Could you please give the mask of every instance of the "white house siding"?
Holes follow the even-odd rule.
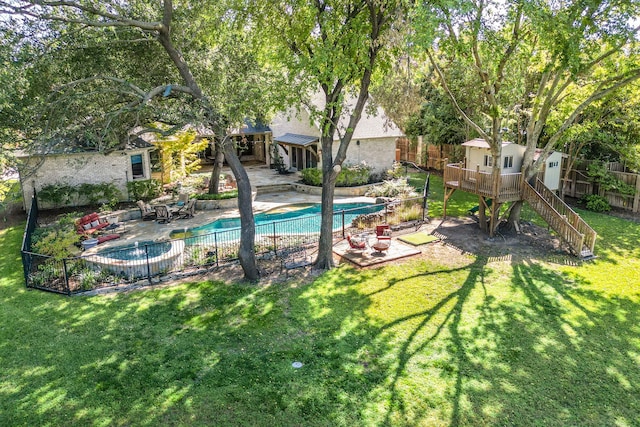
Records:
[[[514,173],[519,173],[521,169],[523,156],[526,147],[515,144],[507,144],[502,146],[502,152],[500,162],[501,169],[503,174]],[[493,167],[489,166],[485,166],[485,156],[491,156],[490,149],[486,148],[467,146],[466,149],[466,167],[475,170],[478,166],[481,172],[491,173]],[[504,162],[506,157],[513,156],[512,168],[504,168]]]
[[[555,151],[549,154],[549,157],[545,160],[545,165],[543,169],[543,181],[546,187],[553,191],[556,191],[560,189],[561,171],[562,157],[562,153]]]
[[[128,200],[126,183],[132,180],[131,155],[141,154],[143,161],[144,177],[139,179],[149,179],[151,175],[149,161],[148,150],[132,150],[125,152],[115,152],[108,155],[96,153],[83,153],[46,156],[43,162],[33,174],[26,176],[21,176],[21,183],[25,205],[25,209],[29,209],[34,190],[39,191],[45,186],[53,184],[63,184],[75,186],[85,183],[93,184],[112,183],[122,192],[122,200]],[[29,165],[36,165],[41,159],[31,158],[23,170],[28,170]],[[49,206],[41,206],[45,209]]]

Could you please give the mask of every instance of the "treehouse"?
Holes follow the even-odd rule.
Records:
[[[508,142],[503,142],[501,157],[501,174],[494,180],[492,173],[493,161],[487,141],[475,139],[462,144],[466,150],[466,156],[463,162],[455,164],[446,164],[444,171],[444,216],[446,217],[447,202],[456,190],[479,195],[478,212],[481,226],[486,225],[492,237],[499,223],[500,208],[506,203],[521,201],[526,201],[568,245],[573,254],[582,258],[592,258],[597,233],[554,193],[560,186],[560,173],[561,153],[552,153],[545,161],[545,166],[532,185],[523,179],[521,168],[525,147]],[[539,150],[536,155],[543,154]]]

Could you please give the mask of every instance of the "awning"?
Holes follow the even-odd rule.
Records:
[[[319,138],[315,136],[303,135],[288,133],[282,135],[273,139],[277,142],[286,144],[302,146],[305,147],[319,141]]]

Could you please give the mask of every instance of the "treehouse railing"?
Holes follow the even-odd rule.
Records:
[[[464,168],[459,164],[449,164],[445,166],[444,175],[444,181],[446,187],[458,189],[492,199],[498,199],[498,202],[516,201],[521,199],[521,173],[501,174],[497,183],[494,181],[491,173],[483,172],[476,170]]]
[[[578,254],[580,255],[585,247],[593,254],[597,233],[574,211],[561,199],[553,192],[546,187],[543,182],[537,179],[535,183],[535,188],[531,187],[545,200],[549,206],[563,218],[579,233],[585,237],[582,245],[579,249]],[[526,200],[525,194],[523,192],[523,197]],[[530,187],[528,185],[524,187],[526,192],[526,187]],[[556,231],[560,233],[557,229]]]

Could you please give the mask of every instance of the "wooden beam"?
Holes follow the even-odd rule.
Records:
[[[447,188],[445,187],[444,197],[443,210],[443,218],[446,218],[446,212],[447,202],[448,200],[452,195],[455,192],[456,188]]]

